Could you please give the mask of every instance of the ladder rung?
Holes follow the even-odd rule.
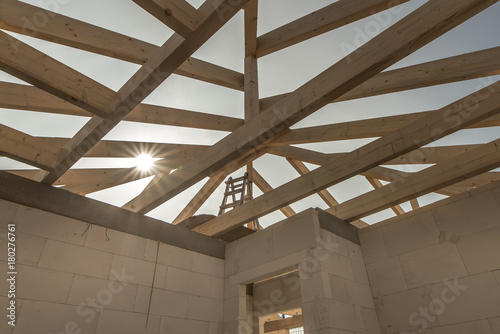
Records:
[[[219,209],[224,209],[231,208],[236,206],[241,205],[241,202],[236,202],[234,203],[227,204],[219,207],[221,208]]]
[[[233,183],[233,184],[237,182],[242,181],[246,178],[244,176],[242,177],[236,178],[226,182],[229,183]]]
[[[226,196],[229,196],[235,194],[242,193],[242,189],[239,189],[231,191],[225,193]]]

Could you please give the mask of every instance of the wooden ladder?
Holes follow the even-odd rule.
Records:
[[[240,205],[252,199],[253,199],[252,186],[253,184],[249,177],[248,173],[245,173],[243,177],[235,178],[234,180],[231,176],[226,182],[226,187],[223,200],[221,205],[219,208],[219,216],[226,212],[227,209],[231,209]],[[263,229],[256,218],[254,221],[248,224],[248,227],[257,230]],[[229,198],[233,201],[228,203]]]

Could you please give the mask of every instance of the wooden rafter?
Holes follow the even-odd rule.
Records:
[[[183,169],[175,172],[166,177],[154,187],[143,193],[128,203],[125,207],[136,212],[146,213],[171,198],[238,157],[244,155],[256,147],[262,146],[283,132],[289,127],[330,102],[338,98],[357,86],[421,47],[493,4],[490,0],[435,0],[425,4],[394,25],[359,48],[357,52],[346,57],[298,89],[294,93],[278,102],[223,139],[186,165]]]
[[[363,98],[385,94],[438,85],[485,77],[500,74],[500,47],[493,48],[460,55],[428,62],[398,69],[388,71],[381,73],[333,101],[337,102]],[[261,100],[261,108],[265,108],[287,95],[286,93],[278,96],[269,97]]]
[[[148,12],[163,23],[179,34],[184,37],[189,36],[196,28],[198,16],[196,9],[183,0],[132,0],[138,5]]]
[[[0,153],[10,158],[42,169],[49,170],[53,167],[53,163],[56,159],[59,151],[59,147],[43,140],[43,139],[34,137],[27,134],[4,125],[0,124]]]
[[[291,130],[275,140],[269,145],[283,145],[300,144],[320,142],[342,140],[379,137],[390,133],[409,124],[414,121],[423,117],[432,111],[424,112],[384,117],[326,125],[316,126]],[[496,126],[500,126],[500,116],[496,115],[495,116],[470,126],[470,128],[478,128]]]
[[[327,211],[346,221],[355,220],[384,209],[391,206],[395,205],[453,184],[457,182],[493,169],[500,166],[500,138],[461,155],[423,170],[408,177],[402,182],[386,186],[380,188],[345,202]]]
[[[408,1],[408,0],[397,1],[379,0],[341,0],[334,3],[305,16],[258,37],[258,47],[257,56],[261,57],[324,33],[341,27],[351,23]]]
[[[222,131],[232,131],[243,124],[243,120],[236,118],[199,112],[159,106],[142,103],[138,106],[124,118],[125,121],[195,128]],[[4,82],[0,82],[0,108],[34,111],[77,116],[88,117],[91,115],[82,109],[72,104],[35,87],[24,85]]]
[[[274,189],[272,187],[255,169],[253,172],[252,180],[257,187],[264,193],[267,193]],[[295,215],[297,213],[289,206],[285,206],[279,209],[287,218],[289,218]]]
[[[194,215],[199,209],[219,186],[226,178],[228,174],[226,171],[221,171],[210,178],[186,206],[173,221],[172,224],[176,225],[180,223],[186,219]]]
[[[379,179],[367,177],[366,178],[371,185],[376,189],[383,187],[383,185]],[[395,205],[391,207],[391,210],[397,215],[403,215],[405,212],[401,207],[400,205]]]
[[[330,207],[331,207],[335,206],[339,204],[338,202],[331,194],[328,190],[325,189],[320,191],[319,190],[318,194],[326,204]],[[301,176],[306,174],[310,172],[310,171],[305,164],[301,161],[287,158],[287,160]]]
[[[119,99],[114,100],[111,104],[111,112],[103,119],[92,118],[62,149],[61,155],[54,169],[48,173],[41,173],[36,179],[46,183],[53,183],[70,168],[79,159],[83,156],[123,119],[129,113],[138,105],[156,88],[167,78],[193,53],[217,31],[244,5],[245,1],[237,6],[227,6],[226,0],[215,6],[211,4],[201,5],[210,7],[210,14],[186,40],[175,33],[161,48],[157,55],[146,63],[118,92]]]
[[[16,39],[5,33],[0,30],[0,69],[45,91],[100,117],[104,117],[110,113],[110,105],[115,97],[116,93],[110,89],[98,83],[90,78]]]
[[[158,46],[111,31],[34,6],[15,0],[1,0],[0,5],[0,28],[10,31],[95,53],[142,65],[160,51]],[[239,90],[243,90],[243,74],[191,57],[186,60],[174,73],[180,75]],[[27,26],[23,18],[30,18],[40,14],[40,10],[51,18],[42,26],[33,27]]]
[[[243,205],[196,228],[195,230],[208,235],[215,236],[286,205],[306,197],[318,191],[343,181],[362,172],[370,169],[403,154],[407,153],[466,127],[473,123],[489,117],[500,112],[500,81],[435,112],[431,113],[407,126],[366,145],[338,159],[333,160],[309,173],[255,199],[251,202]],[[472,97],[476,98],[475,103],[467,108],[467,112],[463,114],[465,102]],[[461,122],[456,123],[449,122],[446,116],[454,116],[460,115]]]

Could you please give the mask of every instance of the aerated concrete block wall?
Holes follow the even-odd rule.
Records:
[[[368,280],[364,261],[357,235],[356,228],[318,209],[310,209],[277,224],[263,231],[236,241],[226,246],[225,292],[224,313],[225,333],[259,333],[259,325],[257,317],[299,307],[303,308],[305,332],[309,334],[324,333],[338,334],[381,333]],[[294,270],[296,272],[262,282],[258,281]],[[246,287],[254,282],[252,296]]]
[[[500,183],[496,182],[461,195],[455,196],[416,211],[401,218],[397,218],[360,230],[359,236],[369,278],[380,322],[384,333],[408,333],[452,334],[461,333],[486,334],[500,334]]]
[[[224,273],[224,260],[196,252],[162,243],[159,246],[158,261],[155,266],[158,243],[155,241],[97,226],[90,226],[86,223],[57,215],[0,200],[0,239],[1,257],[0,303],[3,310],[0,326],[0,333],[27,334],[84,334],[165,333],[222,334]],[[6,280],[7,266],[6,225],[12,222],[16,224],[17,273],[16,284],[16,326],[12,327],[7,324],[6,314],[8,285]],[[150,302],[153,279],[154,288]],[[150,315],[146,326],[148,310]]]

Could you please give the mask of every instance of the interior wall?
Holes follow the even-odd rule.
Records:
[[[17,272],[16,283],[17,320],[15,328],[8,325],[5,318],[0,322],[0,332],[18,334],[47,333],[112,334],[117,333],[165,333],[222,334],[224,260],[196,252],[162,243],[158,246],[156,241],[112,230],[31,208],[0,200],[0,254],[7,254],[6,226],[10,223],[16,223]],[[9,287],[3,278],[0,282],[0,306],[5,310],[8,301],[7,294]],[[2,277],[7,271],[7,257],[1,257],[0,262]],[[158,260],[155,266],[158,248]],[[151,293],[154,278],[154,289]]]
[[[326,333],[359,334],[380,334],[380,328],[369,284],[363,257],[357,236],[356,228],[318,209],[310,209],[259,232],[229,244],[226,248],[225,306],[224,311],[225,333],[258,333],[256,317],[302,306],[305,332],[309,334]],[[295,269],[293,273],[275,278],[254,285],[253,296],[249,296],[247,285],[278,274],[282,274]]]
[[[359,230],[360,240],[375,303],[382,328],[385,333],[430,333],[434,334],[457,333],[492,334],[500,334],[500,181],[463,194],[458,195],[417,210],[413,213]]]

